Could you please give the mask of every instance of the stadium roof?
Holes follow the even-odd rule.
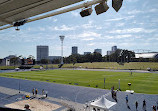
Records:
[[[12,26],[13,22],[14,22],[25,19],[50,11],[61,8],[65,6],[67,6],[84,0],[0,0],[0,26],[11,24]]]
[[[158,58],[158,52],[155,52],[151,53],[137,53],[135,54],[135,58]]]

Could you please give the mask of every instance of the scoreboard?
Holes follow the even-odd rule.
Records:
[[[35,64],[35,60],[33,59],[28,58],[26,59],[22,59],[22,65],[34,65]]]

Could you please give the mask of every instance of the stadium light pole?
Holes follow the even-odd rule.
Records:
[[[61,64],[63,64],[63,43],[65,36],[61,35],[60,37],[59,35],[61,42]]]

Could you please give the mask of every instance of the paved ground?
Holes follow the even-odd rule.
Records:
[[[26,80],[24,80],[9,78],[0,77],[0,105],[3,105],[10,102],[16,101],[16,97],[17,99],[19,95],[13,96],[15,97],[10,97],[10,95],[14,95],[18,93],[19,88],[19,84],[20,82],[20,86],[21,94],[30,93],[34,87],[38,89],[38,93],[40,94],[42,93],[42,89],[45,89],[45,91],[48,91],[49,100],[52,101],[61,102],[61,99],[64,99],[72,101],[71,105],[74,105],[75,107],[75,103],[74,102],[78,103],[79,106],[83,108],[82,105],[89,101],[91,101],[105,94],[107,94],[107,99],[111,101],[115,101],[112,98],[109,90],[98,89],[94,88],[82,87],[78,86],[66,85],[51,83],[34,81]],[[128,94],[129,96],[129,105],[132,111],[135,111],[135,101],[138,101],[138,111],[143,111],[142,108],[142,103],[144,99],[146,100],[147,104],[147,111],[152,111],[152,105],[156,105],[156,101],[158,101],[158,95],[137,94],[130,94],[125,92],[120,92],[120,90],[117,94],[118,99],[118,103],[110,109],[114,111],[128,111],[128,109],[125,102],[125,96]]]

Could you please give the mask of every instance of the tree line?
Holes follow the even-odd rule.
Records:
[[[92,62],[90,63],[95,62],[119,62],[117,63],[131,62],[135,56],[135,53],[131,51],[119,49],[118,48],[115,52],[110,55],[107,55],[103,56],[99,53],[95,52],[90,54],[82,55],[78,54],[74,54],[67,57],[64,57],[64,63],[73,63],[73,64],[77,63]],[[51,62],[57,64],[60,63],[60,59],[56,59]]]

